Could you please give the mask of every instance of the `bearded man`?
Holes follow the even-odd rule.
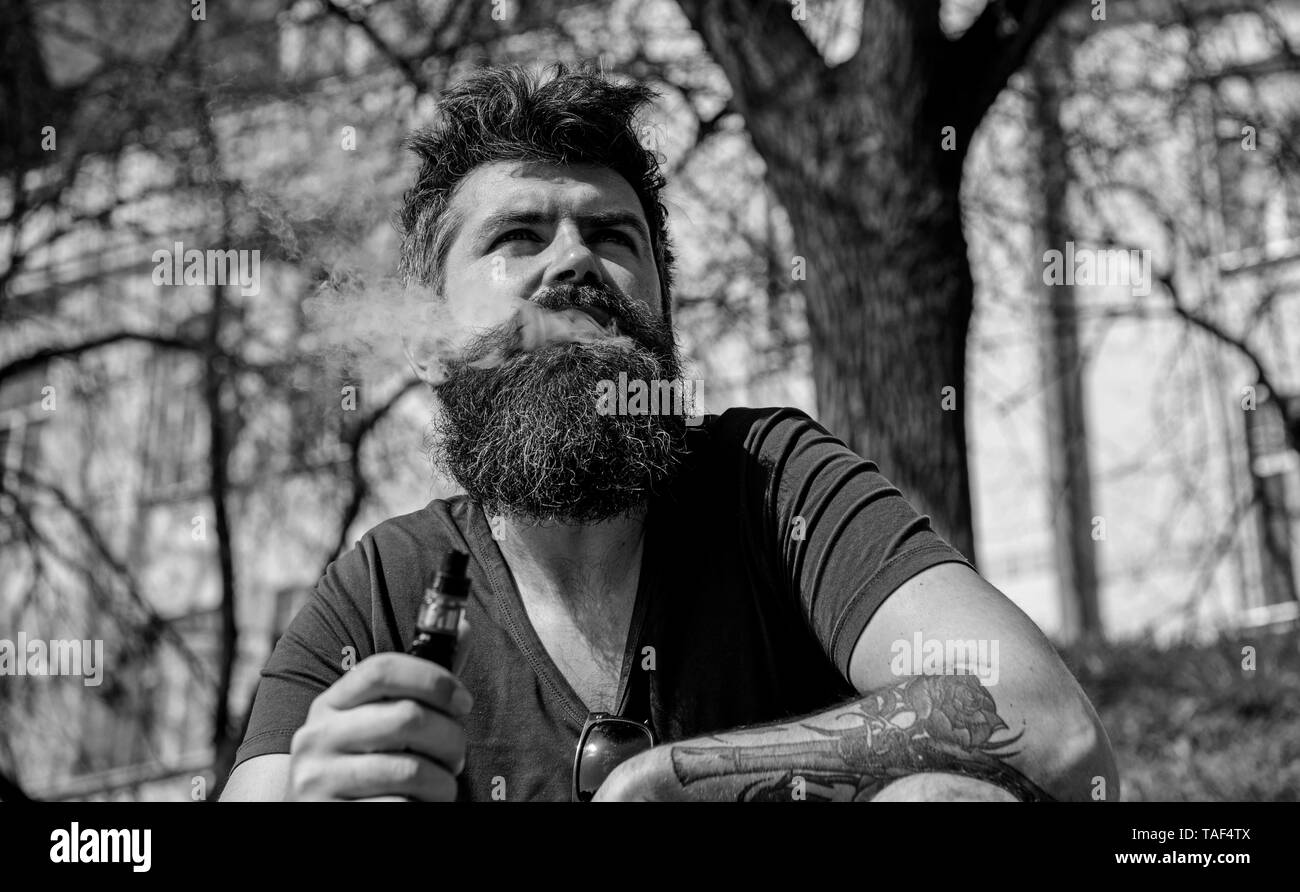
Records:
[[[794,408],[734,409],[708,416],[597,401],[612,381],[677,382],[681,372],[671,318],[672,255],[657,160],[639,144],[632,122],[652,94],[644,87],[558,66],[541,77],[515,68],[483,70],[441,97],[438,124],[411,139],[421,167],[403,208],[403,275],[451,308],[487,308],[499,317],[445,362],[409,341],[408,357],[438,396],[435,458],[466,492],[378,525],[330,567],[269,658],[224,799],[588,800],[1087,799],[1119,797],[1116,770],[1106,735],[1085,696],[1038,628],[933,529],[876,467]],[[451,551],[468,553],[472,595],[454,672],[407,654],[424,587]]]

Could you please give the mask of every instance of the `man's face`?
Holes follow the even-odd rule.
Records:
[[[531,300],[548,284],[596,282],[663,318],[660,283],[645,218],[634,190],[621,176],[606,168],[591,165],[565,166],[539,163],[503,162],[479,167],[462,181],[447,211],[461,221],[444,265],[444,296],[471,317],[479,307],[502,307],[514,300]]]
[[[436,425],[435,457],[487,512],[585,524],[629,512],[672,475],[683,449],[684,419],[678,415],[605,415],[597,410],[598,381],[678,379],[680,375],[672,331],[663,321],[659,279],[645,218],[634,190],[620,176],[602,167],[500,162],[477,169],[462,182],[447,211],[460,220],[445,263],[443,295],[459,318],[476,318],[491,326],[467,346],[435,390],[443,406]]]

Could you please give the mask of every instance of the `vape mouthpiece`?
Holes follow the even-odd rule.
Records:
[[[433,588],[440,594],[455,597],[465,597],[468,591],[469,581],[467,576],[468,554],[454,549],[446,555],[441,568],[436,576]]]
[[[444,575],[452,577],[465,577],[468,561],[468,555],[462,551],[452,550],[445,558],[440,572]]]

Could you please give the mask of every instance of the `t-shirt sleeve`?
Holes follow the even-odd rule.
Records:
[[[745,488],[752,498],[761,498],[761,506],[749,516],[761,518],[756,534],[778,584],[793,596],[816,638],[846,680],[852,651],[868,621],[886,598],[911,577],[932,566],[947,562],[971,563],[932,528],[929,517],[918,512],[872,461],[862,458],[801,411],[793,409],[754,410],[745,440],[750,477]]]
[[[305,721],[312,701],[343,675],[345,656],[357,663],[375,651],[363,606],[368,600],[370,584],[370,562],[368,558],[365,540],[330,565],[310,596],[280,638],[262,672],[244,738],[236,754],[235,765],[253,757],[273,753],[289,753],[293,735]]]

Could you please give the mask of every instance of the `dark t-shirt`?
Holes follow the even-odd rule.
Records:
[[[688,431],[688,459],[671,486],[651,499],[639,587],[619,687],[620,714],[650,722],[662,742],[823,710],[856,695],[847,674],[852,649],[874,611],[903,582],[932,565],[966,559],[938,535],[870,461],[863,460],[799,410],[731,409]],[[569,800],[574,750],[588,711],[540,643],[482,510],[462,495],[380,523],[331,566],[278,643],[264,670],[238,762],[266,753],[286,753],[314,698],[342,676],[346,647],[353,647],[356,662],[377,652],[406,650],[425,587],[451,548],[469,551],[472,592],[467,615],[471,629],[458,650],[456,672],[476,698],[465,724],[469,749],[458,795],[464,799],[550,800]]]

